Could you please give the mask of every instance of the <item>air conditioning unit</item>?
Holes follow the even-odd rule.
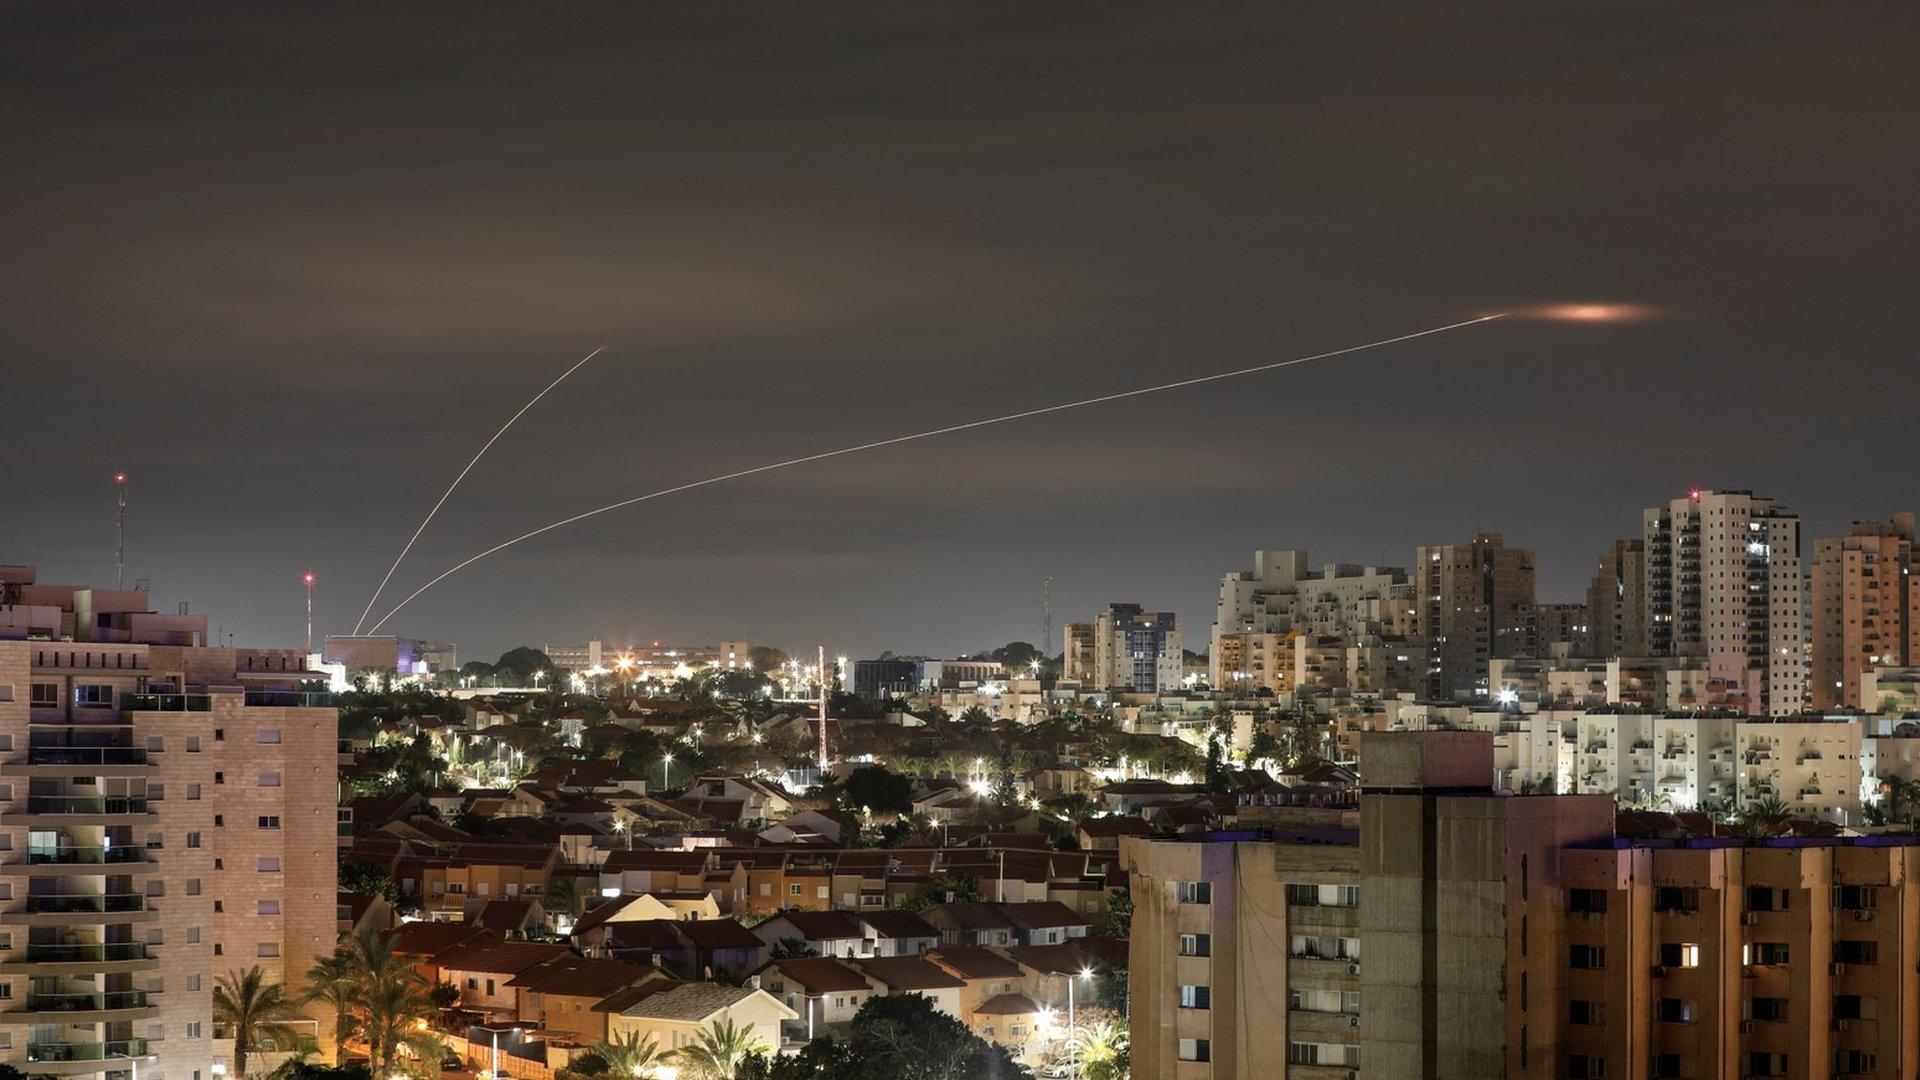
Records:
[[[1360,964],[1357,960],[1349,963],[1347,967],[1348,973],[1356,975],[1360,973]]]
[[[1739,1025],[1739,1031],[1744,1034],[1749,1034],[1754,1032],[1757,1028],[1756,1022],[1752,1020],[1742,1020]]]
[[[1837,1032],[1847,1032],[1850,1028],[1852,1022],[1848,1019],[1833,1019],[1830,1025],[1831,1030]]]
[[[1830,964],[1830,974],[1835,975],[1845,974],[1846,966],[1844,962],[1834,962]]]
[[[1873,909],[1856,909],[1853,913],[1853,918],[1857,921],[1865,922],[1874,920],[1876,913]]]
[[[1353,1028],[1358,1028],[1360,1025],[1360,1017],[1356,1014],[1349,1017],[1349,1026]]]

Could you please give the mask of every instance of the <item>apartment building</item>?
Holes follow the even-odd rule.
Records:
[[[1168,1077],[1421,1078],[1557,1077],[1610,1080],[1700,1077],[1887,1078],[1912,1076],[1920,1065],[1920,943],[1920,841],[1911,835],[1817,838],[1641,840],[1616,837],[1610,800],[1585,795],[1496,796],[1473,780],[1492,759],[1489,735],[1457,732],[1366,735],[1360,828],[1225,832],[1192,839],[1122,841],[1136,909],[1131,945],[1133,1050],[1137,1074]]]
[[[1490,786],[1493,736],[1480,732],[1385,732],[1364,736],[1360,828],[1277,828],[1268,836],[1245,830],[1180,840],[1122,839],[1135,909],[1130,949],[1130,1012],[1136,1075],[1177,1078],[1282,1076],[1304,1080],[1551,1076],[1562,1050],[1553,1008],[1562,1000],[1557,852],[1570,843],[1606,841],[1612,832],[1612,800],[1593,796],[1498,796]]]
[[[1753,715],[1790,715],[1800,711],[1808,700],[1806,592],[1798,517],[1777,502],[1745,491],[1697,490],[1662,507],[1648,508],[1643,515],[1649,643],[1656,655],[1704,657],[1708,664],[1711,699],[1704,705],[1738,709]]]
[[[1644,656],[1649,654],[1646,608],[1646,545],[1644,539],[1615,539],[1601,555],[1588,589],[1589,636],[1585,655],[1592,657]]]
[[[327,635],[323,643],[324,663],[343,666],[349,676],[365,672],[374,672],[405,677],[430,678],[442,672],[458,671],[459,666],[457,645],[447,642],[426,641],[390,635],[357,636]]]
[[[1415,632],[1433,645],[1427,692],[1441,698],[1485,694],[1484,678],[1491,658],[1536,655],[1536,595],[1534,557],[1531,549],[1507,548],[1500,533],[1476,533],[1464,544],[1419,547],[1415,567]]]
[[[1273,646],[1255,643],[1260,638],[1285,640],[1290,633],[1319,636],[1407,635],[1413,633],[1413,589],[1405,569],[1344,564],[1327,564],[1316,574],[1309,570],[1308,552],[1296,550],[1256,550],[1253,569],[1232,572],[1223,579],[1212,634],[1209,680],[1215,687],[1247,682],[1265,683],[1254,668],[1236,660],[1256,661],[1256,651]]]
[[[1112,604],[1091,623],[1071,623],[1065,629],[1063,679],[1090,690],[1156,693],[1181,686],[1184,658],[1177,618],[1172,612],[1147,612],[1138,604]]]
[[[33,1075],[105,1075],[115,1080],[209,1080],[231,1054],[212,1027],[212,993],[216,978],[258,965],[269,980],[297,986],[313,959],[334,946],[336,888],[336,711],[326,696],[303,690],[325,676],[308,670],[301,650],[206,647],[204,616],[154,616],[144,590],[101,590],[35,584],[31,567],[13,567],[0,602],[0,665],[0,946],[0,1060]]]
[[[1862,675],[1875,668],[1908,666],[1920,661],[1920,590],[1911,587],[1916,516],[1903,512],[1887,522],[1855,522],[1848,536],[1817,541],[1812,562],[1810,608],[1811,666],[1808,692],[1814,709],[1873,709],[1879,704],[1862,694]]]

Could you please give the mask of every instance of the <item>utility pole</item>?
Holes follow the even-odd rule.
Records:
[[[306,593],[306,651],[310,656],[313,651],[313,592],[315,581],[315,573],[309,569],[303,573],[303,581]]]
[[[126,522],[128,487],[128,478],[125,472],[117,472],[114,477],[116,488],[116,507],[117,529],[116,552],[116,589],[124,589]]]
[[[828,704],[824,646],[820,645],[818,651],[818,722],[819,726],[818,743],[818,756],[822,784],[826,779],[826,772],[829,764],[827,734]]]

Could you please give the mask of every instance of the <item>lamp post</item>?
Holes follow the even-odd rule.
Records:
[[[669,773],[669,767],[673,759],[673,754],[670,752],[663,755],[662,764],[662,790],[665,791],[670,786]]]
[[[1080,1076],[1080,1056],[1075,1040],[1077,1030],[1075,1020],[1075,983],[1079,980],[1091,981],[1094,971],[1089,967],[1084,967],[1076,977],[1070,976],[1067,983],[1068,997],[1069,1058],[1071,1073],[1076,1078]]]

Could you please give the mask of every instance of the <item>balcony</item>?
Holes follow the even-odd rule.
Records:
[[[127,1039],[102,1042],[66,1042],[28,1043],[26,1060],[31,1067],[26,1071],[32,1074],[70,1075],[103,1072],[118,1062],[151,1056],[145,1039]]]
[[[155,693],[126,694],[120,699],[126,711],[157,712],[210,712],[212,707],[211,695],[198,694]]]
[[[57,846],[30,846],[27,850],[27,864],[32,865],[62,865],[131,864],[148,862],[146,848],[136,846],[110,847],[104,846],[61,845]]]
[[[339,695],[330,692],[311,691],[250,690],[244,693],[244,704],[253,707],[295,707],[338,708]]]
[[[143,766],[148,764],[147,750],[137,747],[88,747],[37,746],[29,748],[26,764],[33,766]]]
[[[115,819],[146,816],[149,808],[145,797],[59,796],[29,795],[25,807],[0,812],[0,819],[8,823],[33,825],[112,824]]]
[[[27,914],[34,915],[114,915],[131,911],[146,911],[146,897],[136,892],[110,892],[101,896],[27,896]]]
[[[145,991],[125,990],[70,993],[28,994],[24,1007],[0,1012],[0,1024],[83,1024],[125,1021],[157,1015],[159,1007],[150,1001]]]
[[[9,974],[42,975],[77,974],[106,974],[150,970],[158,967],[159,959],[150,954],[143,942],[115,942],[82,944],[29,943],[24,950],[17,949],[6,955],[0,966]]]

